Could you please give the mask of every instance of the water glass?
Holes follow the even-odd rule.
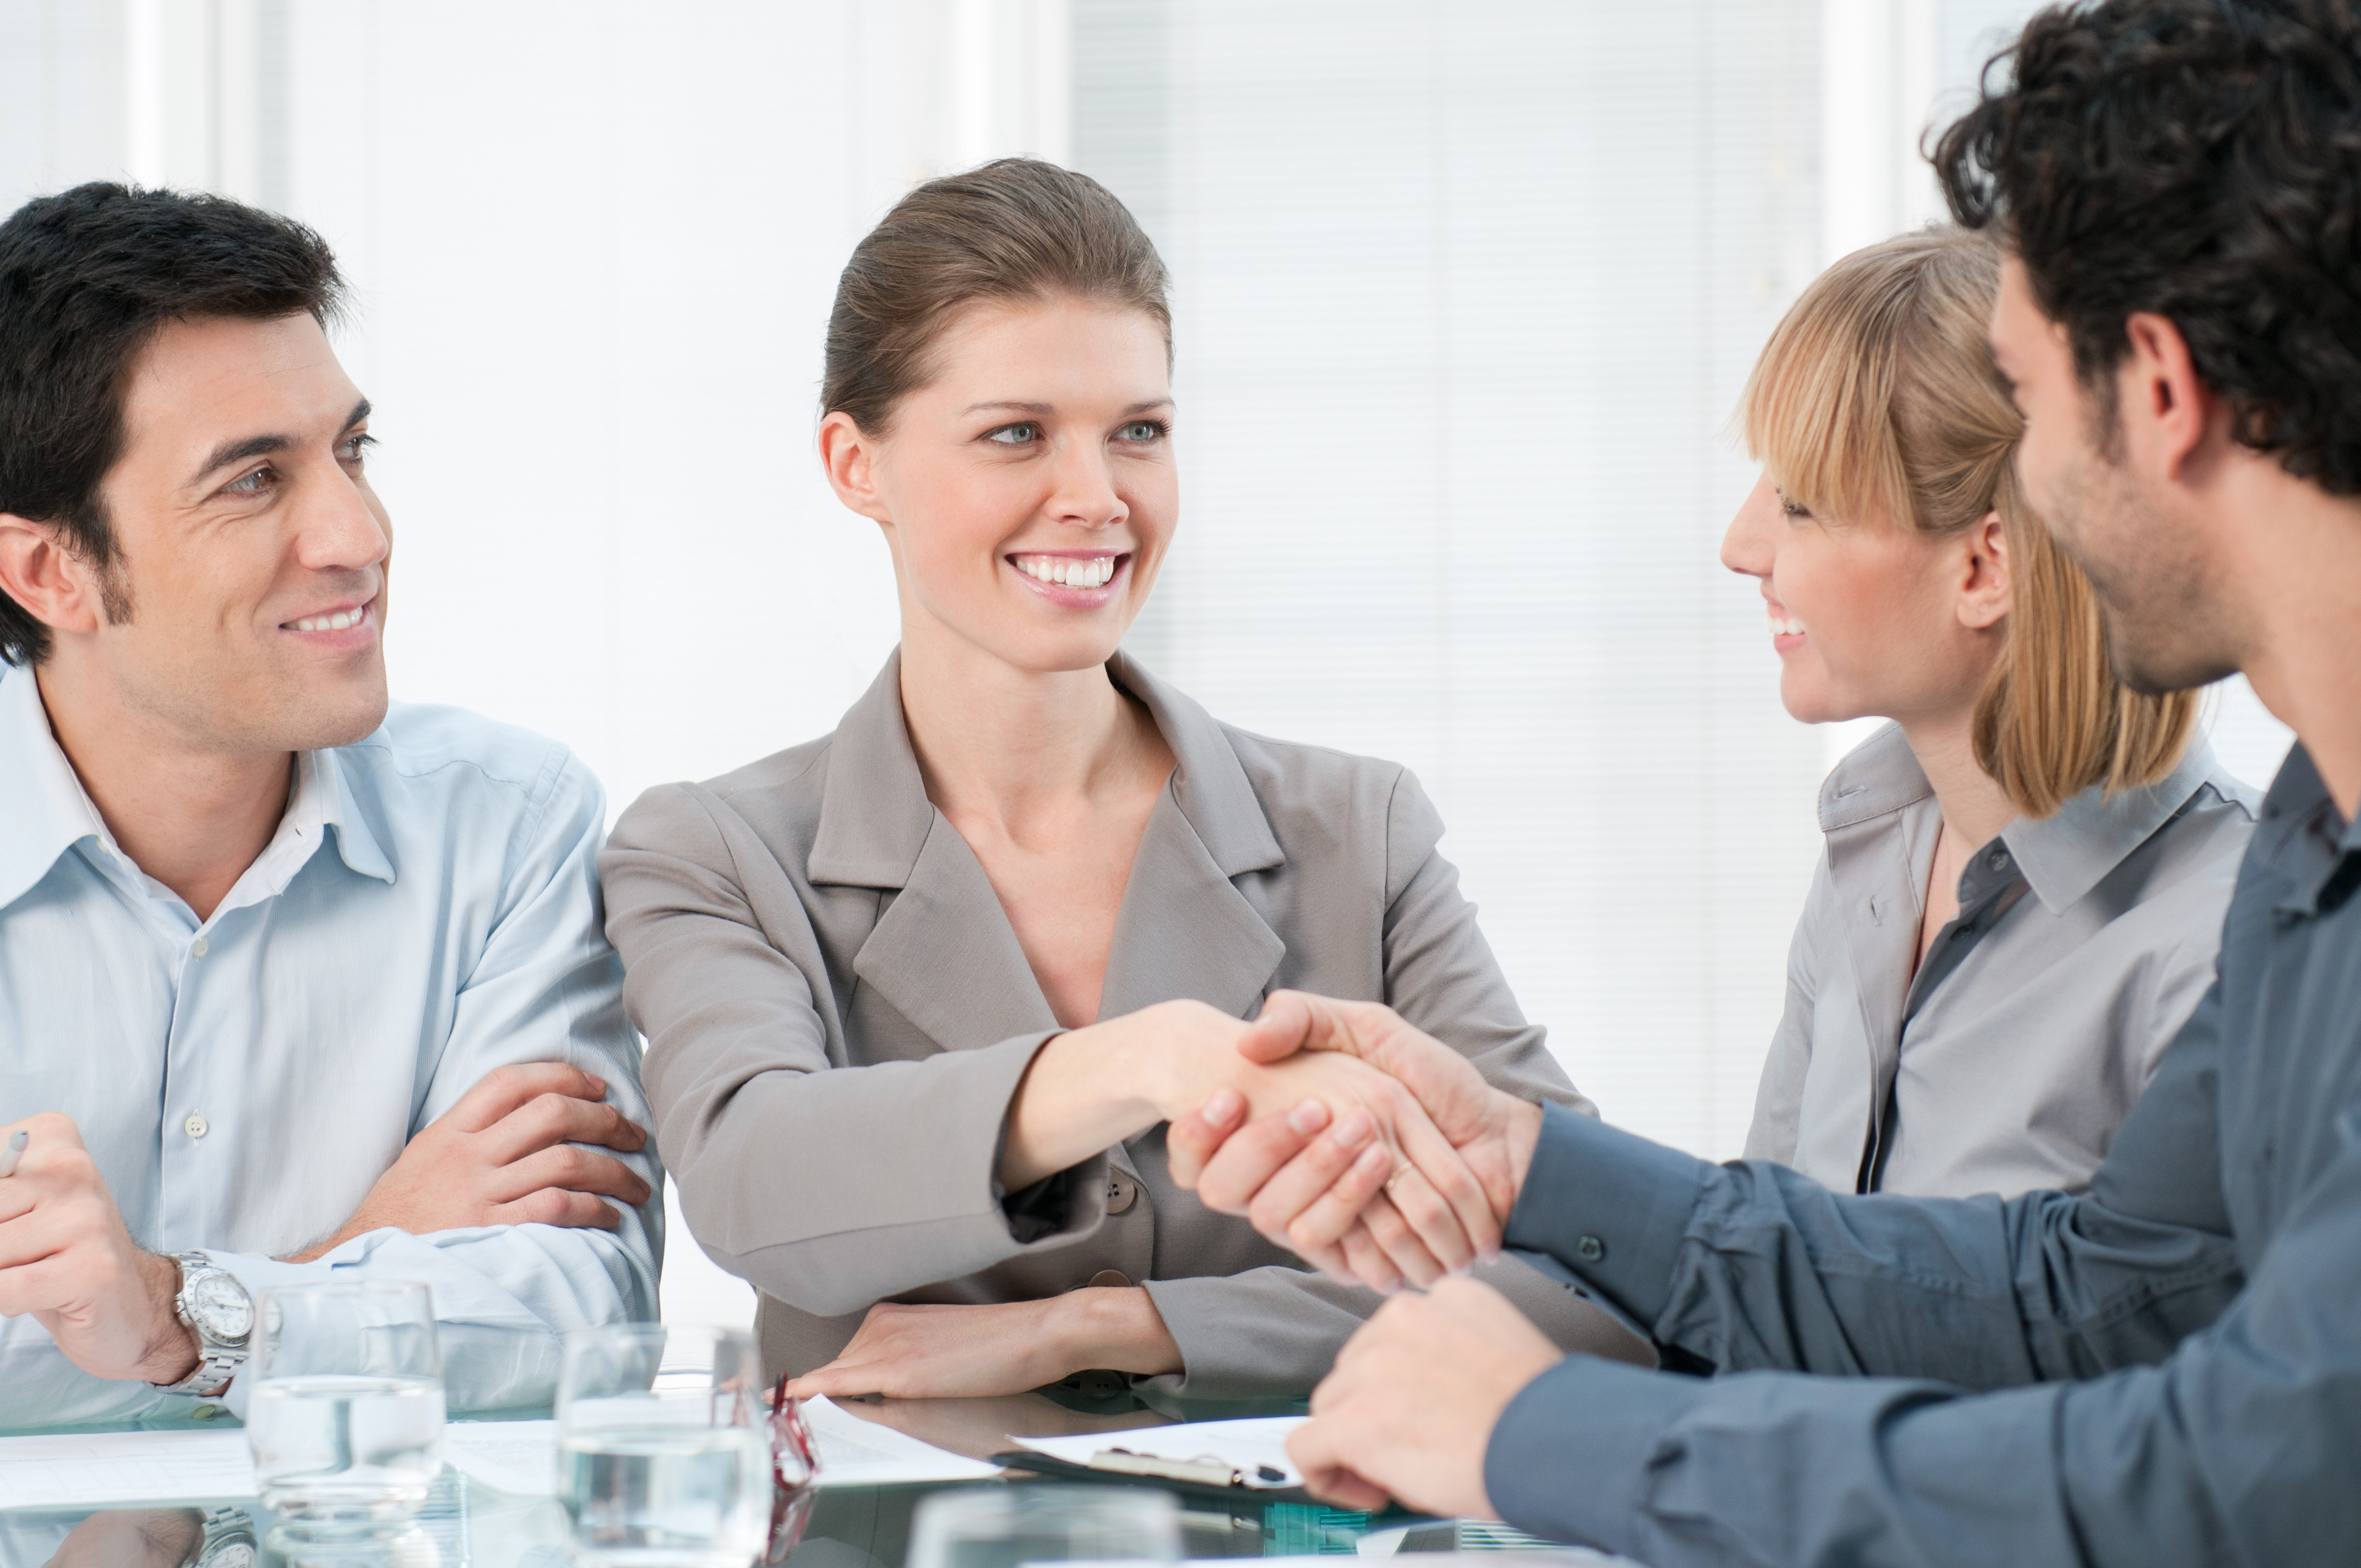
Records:
[[[627,1323],[573,1331],[565,1339],[556,1406],[563,1492],[580,1561],[619,1568],[746,1568],[764,1548],[771,1515],[772,1461],[758,1358],[751,1336],[740,1331]]]
[[[299,1284],[267,1288],[259,1293],[247,1425],[262,1500],[289,1532],[301,1537],[369,1534],[398,1529],[423,1503],[441,1469],[440,1450],[445,1404],[430,1294],[423,1283],[372,1281]]]
[[[907,1568],[1020,1568],[1021,1564],[1071,1561],[1097,1563],[1177,1563],[1182,1556],[1178,1505],[1169,1492],[1141,1487],[1020,1486],[968,1488],[934,1494],[921,1502],[913,1524]]]

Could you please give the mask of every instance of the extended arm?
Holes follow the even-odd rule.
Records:
[[[1724,1561],[1738,1540],[1760,1561],[2068,1562],[2154,1565],[2334,1560],[2361,1531],[2361,1501],[2343,1484],[2350,1391],[2361,1379],[2361,1336],[2349,1310],[2361,1277],[2361,1154],[2344,1148],[2306,1190],[2243,1290],[2226,1243],[2167,1218],[2206,1207],[2176,1169],[2213,1170],[2211,1139],[2185,1138],[2208,1071],[2184,1039],[2130,1121],[2089,1198],[2009,1204],[1994,1240],[1942,1251],[1960,1212],[1990,1206],[1839,1200],[1837,1213],[1876,1206],[1920,1209],[1924,1226],[1882,1223],[1819,1258],[1824,1278],[1856,1266],[1894,1278],[1883,1309],[1894,1326],[1844,1350],[1821,1342],[1818,1325],[1870,1326],[1841,1300],[1803,1311],[1776,1337],[1721,1328],[1717,1337],[1734,1350],[1761,1354],[1786,1338],[1813,1359],[1895,1375],[1914,1352],[1928,1381],[1766,1375],[1697,1381],[1649,1378],[1576,1359],[1541,1375],[1518,1395],[1490,1435],[1485,1475],[1492,1503],[1521,1527],[1607,1546],[1664,1566]],[[1554,1126],[1535,1166],[1534,1183],[1583,1175],[1620,1192],[1637,1168],[1598,1151],[1552,1148]],[[1687,1259],[1665,1301],[1668,1323],[1702,1321]],[[2055,1380],[1980,1395],[1962,1392],[2019,1373]],[[1762,1231],[1833,1242],[1810,1222]],[[1961,1288],[1948,1312],[1939,1288]],[[1766,1275],[1761,1265],[1714,1273]]]
[[[741,858],[772,854],[755,835],[693,786],[653,791],[623,817],[604,860],[612,937],[627,960],[631,1008],[651,1040],[645,1072],[664,1147],[698,1238],[723,1266],[801,1310],[834,1316],[934,1281],[977,1272],[1028,1251],[1063,1246],[1091,1233],[1104,1215],[1104,1151],[1228,1083],[1274,1113],[1309,1098],[1370,1109],[1402,1157],[1435,1162],[1441,1185],[1458,1168],[1459,1201],[1484,1216],[1484,1200],[1400,1086],[1367,1069],[1343,1075],[1246,1063],[1232,1047],[1245,1025],[1197,1003],[1175,1002],[1072,1033],[1023,1035],[975,1048],[852,1066],[831,1023],[860,981],[830,973],[805,911],[791,900],[758,912],[735,869]],[[1067,1197],[1044,1225],[1017,1226],[1005,1205],[1010,1192],[1062,1173]]]

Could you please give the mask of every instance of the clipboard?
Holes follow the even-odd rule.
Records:
[[[1249,1486],[1235,1467],[1213,1460],[1190,1461],[1132,1453],[1112,1444],[1093,1455],[1088,1464],[1077,1464],[1029,1449],[1016,1449],[993,1454],[993,1462],[1013,1469],[1060,1480],[1126,1485],[1152,1485],[1190,1497],[1215,1500],[1233,1506],[1268,1503],[1318,1504],[1302,1486]]]

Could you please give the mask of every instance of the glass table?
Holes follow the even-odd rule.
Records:
[[[293,1547],[273,1539],[269,1515],[252,1498],[63,1510],[0,1508],[0,1568],[565,1568],[572,1563],[565,1510],[554,1497],[506,1495],[448,1465],[412,1528],[396,1537],[366,1546]],[[1400,1512],[1374,1515],[1310,1504],[1180,1496],[1185,1552],[1191,1559],[1414,1553],[1433,1566],[1435,1553],[1529,1552],[1525,1563],[1607,1564],[1619,1560],[1533,1541],[1494,1522],[1434,1519]],[[847,1401],[846,1409],[956,1453],[984,1459],[1010,1449],[1005,1434],[1052,1435],[1301,1411],[1301,1402],[1190,1400],[1124,1389],[1073,1387],[982,1399]],[[796,1568],[902,1568],[915,1508],[937,1485],[822,1487],[788,1562]],[[1027,1477],[1014,1475],[961,1486],[1021,1485]],[[203,1424],[215,1431],[236,1424],[225,1414]],[[511,1419],[544,1417],[546,1410],[507,1412]]]

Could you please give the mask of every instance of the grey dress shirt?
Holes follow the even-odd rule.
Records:
[[[1561,1265],[1670,1344],[1730,1375],[1700,1381],[1572,1357],[1525,1387],[1495,1427],[1485,1462],[1488,1494],[1512,1524],[1557,1538],[1594,1542],[1665,1568],[1704,1563],[2121,1564],[2125,1568],[2361,1563],[2361,828],[2345,823],[2299,746],[2268,794],[2226,919],[2216,980],[2136,1104],[2086,1193],[1949,1200],[1840,1195],[1769,1162],[1715,1167],[1587,1120],[1550,1112],[1508,1238]]]
[[[1240,1220],[1211,1213],[1170,1179],[1160,1125],[1086,1162],[1011,1208],[994,1183],[1006,1109],[1027,1064],[1059,1027],[980,862],[928,797],[905,728],[896,655],[832,734],[709,783],[654,788],[622,816],[600,861],[611,936],[626,964],[625,1005],[650,1042],[643,1072],[661,1147],[692,1233],[718,1263],[756,1285],[766,1366],[800,1372],[832,1360],[878,1299],[968,1304],[1039,1299],[1101,1280],[1146,1285],[1185,1363],[1178,1386],[1201,1398],[1307,1392],[1378,1298],[1319,1277]],[[1104,1017],[1183,996],[1247,1017],[1279,986],[1387,1003],[1462,1051],[1510,1092],[1587,1109],[1516,1004],[1437,845],[1444,824],[1402,767],[1233,730],[1120,654],[1109,674],[1146,705],[1178,760],[1133,860],[1104,976]],[[1561,1342],[1645,1356],[1643,1346],[1557,1281],[1507,1261],[1489,1274]]]
[[[1786,1006],[1763,1074],[1745,1156],[1786,1163],[1828,1187],[1945,1197],[2086,1187],[2124,1117],[2213,979],[2220,928],[2260,796],[2220,768],[2202,742],[2161,782],[2111,796],[2093,786],[2043,820],[2018,818],[1970,859],[1959,883],[1960,911],[1913,973],[1942,810],[1898,724],[1877,732],[1832,770],[1818,796],[1826,848],[1790,949]]]

